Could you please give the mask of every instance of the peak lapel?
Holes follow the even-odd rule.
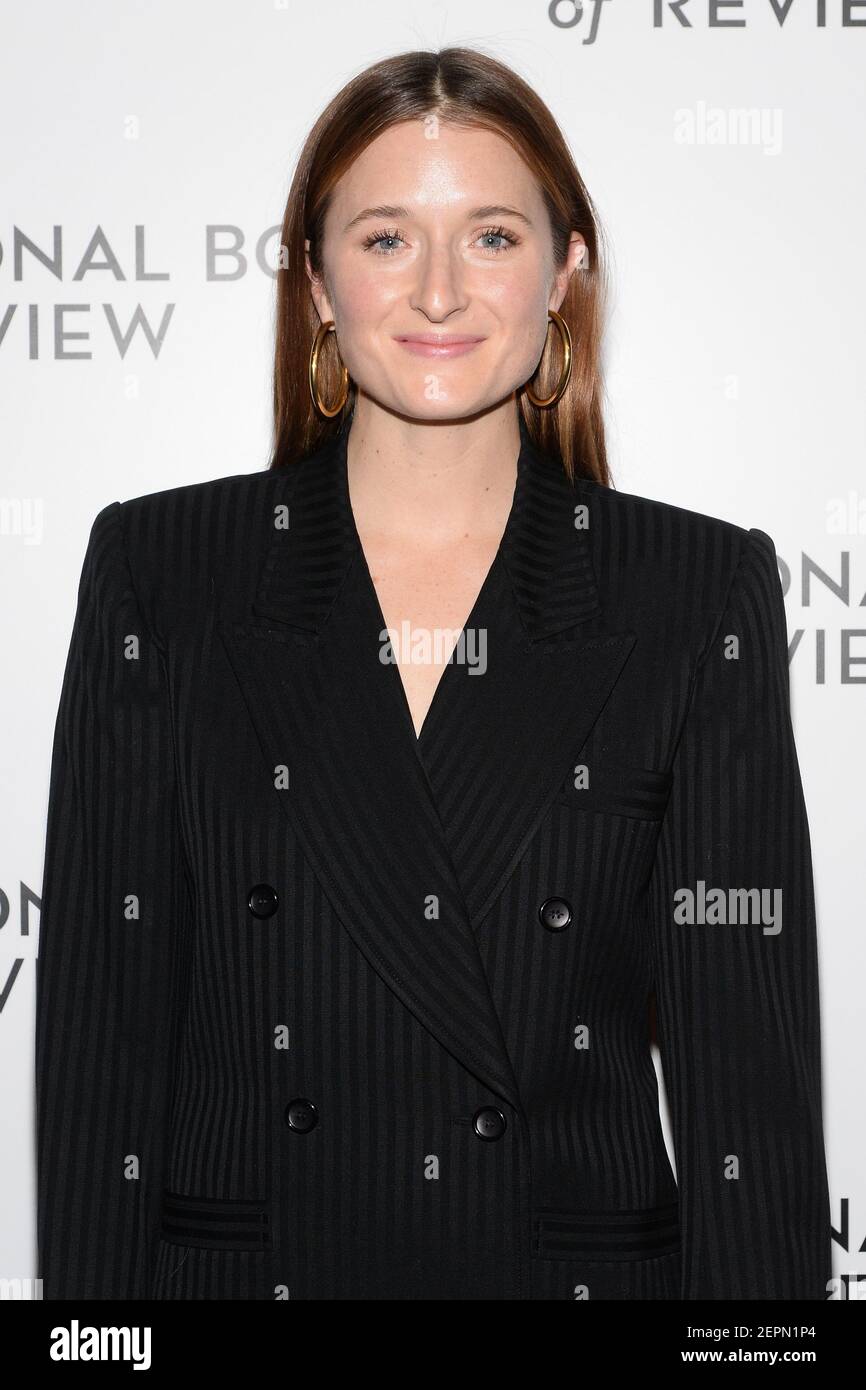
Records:
[[[486,670],[474,673],[468,663],[448,665],[420,735],[419,748],[473,928],[477,930],[533,837],[554,796],[575,764],[637,640],[633,631],[606,631],[591,549],[593,515],[580,481],[572,486],[560,465],[536,449],[521,423],[522,444],[514,502],[499,554],[470,620],[475,630],[475,651],[486,651]],[[562,885],[550,883],[548,893],[562,891]]]

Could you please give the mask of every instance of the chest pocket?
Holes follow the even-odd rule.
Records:
[[[670,795],[672,784],[672,773],[633,765],[601,766],[588,766],[588,786],[575,786],[575,773],[570,774],[557,793],[556,802],[572,809],[604,814],[618,815],[641,820],[659,820],[663,818]]]

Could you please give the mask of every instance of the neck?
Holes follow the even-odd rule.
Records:
[[[495,409],[463,422],[418,422],[386,411],[359,394],[347,442],[347,479],[356,526],[360,535],[379,536],[430,548],[501,532],[512,502],[521,440],[516,406],[511,398]]]

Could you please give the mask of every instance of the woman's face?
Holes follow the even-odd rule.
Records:
[[[454,128],[431,118],[390,127],[364,151],[338,183],[325,220],[322,282],[311,275],[311,290],[321,320],[334,319],[341,358],[361,391],[385,408],[418,420],[459,419],[497,405],[534,375],[544,346],[550,308],[558,309],[584,248],[583,237],[573,233],[567,265],[559,273],[554,265],[550,224],[542,196],[528,167],[506,141],[492,132]]]

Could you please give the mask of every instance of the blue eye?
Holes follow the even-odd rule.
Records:
[[[498,253],[507,249],[509,245],[514,246],[518,239],[501,227],[486,229],[480,236],[482,238],[495,238],[505,242],[505,245],[495,246],[488,246],[484,248],[493,252]]]
[[[403,240],[398,231],[383,230],[371,234],[363,241],[363,248],[367,250],[377,247],[378,243],[383,242],[394,242]],[[390,247],[379,251],[379,254],[387,255],[393,253],[396,247]]]

